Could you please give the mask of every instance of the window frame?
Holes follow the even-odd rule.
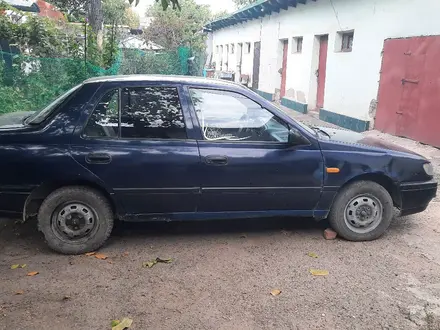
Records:
[[[81,129],[80,134],[81,139],[88,140],[124,141],[186,141],[193,140],[190,136],[189,132],[190,130],[189,122],[192,125],[191,117],[189,120],[185,112],[185,99],[181,89],[181,84],[164,84],[159,81],[155,83],[147,82],[144,83],[140,82],[130,82],[114,84],[114,82],[110,82],[109,87],[99,92],[99,96],[92,105],[92,109],[88,115]],[[173,88],[177,91],[181,108],[186,137],[185,139],[174,139],[152,138],[136,138],[122,137],[121,124],[122,96],[122,89],[127,88],[153,88],[151,87],[166,88]],[[118,137],[91,137],[84,134],[84,132],[93,114],[103,97],[113,90],[118,90]]]
[[[292,37],[292,49],[291,53],[294,54],[302,54],[303,47],[303,43],[304,37],[302,36],[294,36],[296,37]],[[300,46],[300,48],[298,51],[298,47]]]
[[[257,104],[263,109],[267,111],[275,117],[276,117],[278,121],[286,127],[289,133],[292,129],[291,124],[286,121],[269,109],[263,106],[258,102],[244,94],[237,91],[234,91],[221,88],[206,87],[202,86],[187,85],[185,87],[185,91],[188,99],[188,103],[191,110],[191,113],[194,117],[194,121],[197,126],[198,137],[196,140],[200,142],[222,144],[247,145],[251,145],[260,146],[258,145],[277,147],[277,148],[282,147],[287,148],[292,146],[288,142],[268,141],[251,141],[241,140],[237,141],[225,140],[206,140],[203,133],[199,118],[198,119],[197,113],[192,100],[191,93],[191,89],[207,91],[215,91],[226,92],[235,94],[243,96]]]
[[[353,51],[354,35],[354,31],[349,31],[345,32],[342,32],[340,36],[341,40],[341,45],[340,52],[351,52]],[[348,39],[347,42],[347,47],[344,47],[344,42],[346,38]],[[350,45],[350,38],[351,40],[351,47],[349,47]]]

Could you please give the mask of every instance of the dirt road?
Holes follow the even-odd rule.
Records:
[[[1,256],[0,269],[0,329],[110,329],[111,320],[128,316],[134,320],[132,329],[417,329],[429,329],[425,323],[433,315],[440,312],[440,206],[437,201],[423,214],[395,220],[387,235],[377,241],[365,243],[352,243],[341,240],[327,241],[321,237],[325,223],[317,224],[310,220],[286,219],[274,219],[238,221],[158,224],[132,224],[118,227],[107,246],[100,251],[108,256],[108,260],[100,260],[92,256],[61,256],[48,250],[31,223],[21,226],[8,222],[3,223],[0,235]],[[158,264],[151,268],[143,268],[141,264],[157,257],[173,257],[171,264]],[[312,268],[329,270],[329,276],[315,277],[308,271]],[[11,264],[27,264],[26,268],[10,269]],[[282,291],[278,297],[269,295],[274,288]],[[38,270],[38,275],[31,277],[25,274]],[[317,253],[318,258],[308,257],[309,252]],[[23,295],[14,294],[23,289]]]

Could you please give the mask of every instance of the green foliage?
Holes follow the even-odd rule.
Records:
[[[21,52],[26,52],[36,56],[51,57],[67,56],[71,52],[77,53],[77,42],[73,35],[66,33],[51,20],[44,17],[29,15],[24,23],[18,24],[14,24],[9,17],[0,14],[0,39],[8,40],[12,44],[18,47]]]
[[[184,42],[179,42],[169,51],[159,53],[134,51],[128,51],[122,55],[118,47],[118,32],[116,28],[108,29],[105,34],[102,53],[98,48],[96,34],[92,31],[91,27],[87,27],[87,57],[85,63],[84,54],[84,40],[80,37],[84,31],[84,26],[73,25],[69,24],[57,26],[54,22],[38,16],[28,16],[26,22],[19,24],[14,24],[6,15],[0,15],[0,38],[7,40],[21,51],[21,55],[13,55],[0,52],[0,113],[41,109],[62,93],[86,79],[94,76],[135,73],[154,74],[188,74],[187,60],[189,55],[188,48],[177,47],[183,44],[193,44],[204,50],[204,39],[199,36],[190,35],[192,30],[184,29],[179,32],[185,38]],[[179,24],[189,22],[193,29],[199,29],[209,16],[209,10],[203,6],[195,6],[194,0],[186,0],[193,12],[175,12]],[[13,66],[5,67],[3,59],[12,58]],[[120,0],[105,0],[121,5]],[[199,69],[196,67],[189,71],[195,72]],[[162,14],[161,7],[157,6]]]
[[[125,15],[126,9],[130,6],[123,0],[102,0],[103,6],[104,24],[124,24],[126,19]]]
[[[86,9],[87,0],[51,0],[50,3],[56,6],[61,12],[65,13],[69,22],[84,22],[84,20]]]
[[[154,42],[168,49],[175,49],[181,46],[189,47],[197,51],[203,51],[206,47],[205,43],[206,37],[202,32],[203,26],[211,19],[211,14],[208,6],[198,4],[193,0],[179,0],[182,6],[181,11],[173,10],[163,11],[162,6],[158,3],[150,7],[147,12],[147,17],[153,17],[153,22],[145,31],[145,36],[146,40]]]
[[[114,62],[118,55],[119,50],[117,41],[118,39],[118,33],[116,28],[112,27],[111,31],[109,32],[107,37],[104,41],[104,49],[102,58],[103,64],[103,66],[107,68],[111,66]]]
[[[230,13],[225,10],[218,12],[212,15],[210,21],[213,21],[218,20],[222,18],[226,17],[230,15]]]
[[[139,28],[140,24],[140,18],[138,14],[131,9],[130,7],[126,9],[125,14],[125,18],[124,22],[131,28]]]
[[[146,53],[135,49],[124,51],[120,70],[120,74],[175,74],[184,74],[187,72],[182,72],[181,60],[177,51],[170,51],[159,53],[148,52]],[[183,61],[187,61],[185,57]]]
[[[233,0],[233,1],[237,7],[237,8],[241,8],[253,3],[254,3],[258,0]]]

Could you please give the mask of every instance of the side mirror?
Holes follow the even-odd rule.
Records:
[[[292,146],[305,145],[309,145],[310,143],[311,142],[298,131],[298,130],[294,128],[290,128],[289,130],[288,139],[288,144]]]

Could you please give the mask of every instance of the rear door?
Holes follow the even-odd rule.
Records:
[[[199,144],[201,159],[201,170],[199,174],[201,182],[202,196],[198,210],[204,212],[275,211],[295,211],[291,214],[311,215],[320,197],[323,175],[323,163],[320,150],[310,145],[292,146],[288,144],[289,124],[244,95],[235,92],[213,89],[189,88],[188,94],[191,98],[200,130]]]
[[[193,127],[190,118],[181,102],[181,87],[177,85],[154,85],[142,83],[126,83],[124,85],[112,83],[101,88],[89,108],[90,118],[85,114],[79,129],[77,129],[72,147],[72,153],[77,162],[95,174],[112,190],[124,206],[126,213],[138,215],[147,214],[159,214],[177,212],[195,212],[199,191],[199,186],[195,174],[200,161],[197,142],[189,136],[187,128]]]

